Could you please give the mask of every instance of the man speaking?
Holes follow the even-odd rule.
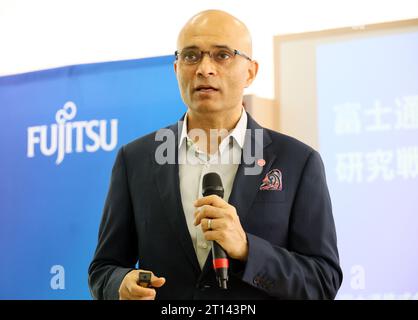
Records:
[[[252,58],[251,38],[245,24],[224,11],[208,10],[197,14],[186,23],[178,37],[174,66],[182,98],[188,109],[181,121],[165,129],[172,133],[164,142],[174,144],[175,155],[174,162],[161,162],[161,130],[140,138],[122,147],[117,155],[100,227],[98,245],[89,269],[89,284],[92,296],[99,299],[333,299],[342,282],[332,210],[322,160],[315,150],[291,137],[260,127],[243,108],[243,93],[256,77],[259,65]],[[252,154],[256,154],[251,165],[247,161]]]

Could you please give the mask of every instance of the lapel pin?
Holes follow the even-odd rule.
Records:
[[[259,159],[258,158],[257,163],[260,167],[263,167],[266,163],[267,162],[263,159]]]

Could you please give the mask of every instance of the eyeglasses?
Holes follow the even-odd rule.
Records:
[[[236,55],[238,55],[250,61],[253,61],[249,56],[244,53],[237,50],[221,47],[223,48],[217,48],[210,51],[203,51],[197,48],[187,48],[180,51],[175,51],[175,55],[176,59],[183,63],[187,65],[193,65],[199,63],[203,58],[204,54],[208,54],[213,60],[219,64],[225,65],[230,63]]]

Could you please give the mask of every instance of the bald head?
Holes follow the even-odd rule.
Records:
[[[177,50],[182,52],[174,62],[174,66],[182,99],[188,107],[188,123],[197,128],[203,127],[212,128],[233,128],[241,114],[244,88],[248,87],[256,77],[258,64],[252,57],[252,49],[250,33],[245,25],[240,20],[225,12],[217,10],[207,10],[199,13],[192,17],[183,27],[178,37]],[[232,55],[232,50],[239,50]],[[209,55],[199,54],[203,52]]]
[[[250,56],[252,55],[252,43],[249,31],[243,22],[226,12],[218,10],[207,10],[199,13],[192,17],[185,25],[179,33],[177,44],[177,49],[180,50],[186,46],[193,46],[203,47],[203,45],[211,46],[212,45],[226,45],[230,47],[244,52]]]

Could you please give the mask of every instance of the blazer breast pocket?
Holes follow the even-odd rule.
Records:
[[[286,194],[284,190],[280,191],[276,190],[259,190],[256,196],[255,201],[256,202],[284,202],[286,197],[285,198],[285,194]]]

